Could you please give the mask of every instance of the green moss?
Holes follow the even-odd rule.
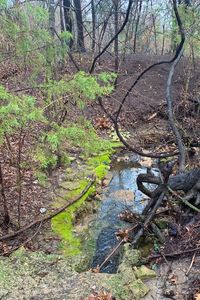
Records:
[[[83,197],[72,205],[65,211],[61,213],[52,219],[52,228],[55,233],[59,235],[59,236],[62,240],[61,247],[62,248],[65,255],[70,256],[76,255],[80,253],[81,251],[81,241],[79,237],[75,236],[74,231],[73,233],[74,227],[73,222],[74,218],[74,214],[77,210],[84,202],[87,198],[90,195],[95,191],[95,187],[93,186],[92,186]],[[71,191],[66,194],[66,199],[70,199],[75,197],[79,195],[89,183],[89,181],[85,180],[80,180],[80,187]]]
[[[109,169],[109,165],[111,161],[111,159],[110,158],[113,151],[109,151],[105,153],[88,159],[88,161],[87,161],[89,166],[94,167],[93,171],[96,177],[101,180],[102,179],[106,176],[106,172],[107,173]]]
[[[112,152],[108,152],[106,153],[102,154],[104,155],[98,155],[94,157],[88,159],[88,165],[91,166],[98,167],[98,166],[103,164],[104,165],[109,165],[111,161],[110,157]]]
[[[93,174],[98,178],[97,182],[105,177],[109,169],[109,165],[111,161],[111,156],[114,151],[113,149],[115,144],[97,137],[95,132],[95,138],[92,140],[98,145],[94,149],[93,154],[96,153],[96,156],[88,157],[88,151],[83,151],[84,162],[85,166],[80,170],[75,171],[70,168],[67,168],[66,181],[61,184],[64,188],[64,196],[62,190],[58,190],[58,194],[62,195],[66,201],[75,197],[79,195],[84,189],[87,185],[89,181],[80,179],[78,178],[86,178]],[[95,192],[95,185],[93,185],[85,195],[78,201],[72,205],[65,211],[61,213],[52,219],[52,228],[55,233],[62,239],[61,247],[65,255],[70,256],[74,256],[80,254],[82,251],[84,246],[83,245],[81,235],[75,232],[74,221],[74,217],[77,212],[83,204],[86,199],[93,193]],[[58,207],[64,204],[65,200],[58,198],[53,205]],[[104,143],[106,146],[103,153],[102,152]],[[73,180],[71,184],[69,184],[69,180]],[[81,146],[85,149],[85,144]],[[65,192],[65,188],[66,189],[70,190]]]
[[[148,268],[144,265],[141,265],[141,266],[137,268],[138,267],[134,267],[134,271],[136,278],[143,280],[154,278],[156,277],[156,275],[155,271],[152,270]]]
[[[101,180],[102,179],[105,177],[108,170],[108,167],[104,165],[101,165],[95,168],[95,174],[97,177],[97,178]]]

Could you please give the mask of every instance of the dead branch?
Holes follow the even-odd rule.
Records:
[[[161,153],[145,153],[142,151],[138,149],[137,149],[128,143],[123,137],[120,132],[118,122],[115,117],[112,116],[107,110],[103,104],[101,97],[98,97],[98,101],[102,109],[108,117],[112,120],[114,127],[116,133],[119,139],[124,145],[127,149],[139,155],[144,157],[157,158],[163,158],[170,157],[178,155],[179,152]]]
[[[198,253],[196,252],[200,251],[200,247],[196,247],[196,248],[186,250],[177,252],[167,253],[164,254],[165,257],[169,257],[171,258],[182,255],[195,252]],[[159,253],[161,254],[155,254],[147,257],[147,261],[155,259],[162,257],[163,257],[163,254]]]
[[[132,246],[135,247],[139,240],[142,236],[144,232],[145,228],[146,229],[153,218],[157,210],[161,204],[164,198],[165,194],[163,191],[162,193],[155,204],[151,211],[147,214],[146,219],[144,223],[140,229],[135,236],[132,242]]]
[[[40,229],[41,229],[42,225],[42,222],[40,222],[37,229],[32,236],[27,239],[22,243],[17,246],[12,248],[11,250],[7,251],[2,254],[0,254],[0,256],[8,256],[12,253],[17,250],[21,247],[26,245],[28,243],[38,234]]]
[[[199,179],[200,175],[200,168],[197,168],[184,173],[172,176],[170,176],[167,185],[171,190],[176,191],[181,190],[188,194],[182,199],[179,200],[188,201],[199,193],[200,189],[200,183]],[[162,182],[160,178],[151,173],[147,173],[145,174],[139,174],[137,178],[137,185],[139,190],[149,197],[152,198],[149,202],[145,208],[144,212],[146,213],[150,208],[152,206],[153,198],[155,198],[159,196],[163,190],[163,187]],[[145,187],[143,183],[146,183],[144,182],[155,184],[159,186],[153,191],[151,191]]]
[[[173,107],[172,103],[173,101],[171,93],[172,79],[174,75],[175,69],[177,65],[180,60],[183,53],[183,47],[176,59],[171,66],[169,72],[166,89],[166,96],[168,115],[169,122],[172,130],[176,139],[176,141],[179,151],[179,168],[180,172],[183,172],[185,168],[185,147],[183,143],[181,135],[176,125],[176,123],[173,111]]]
[[[191,270],[195,260],[196,254],[196,252],[194,252],[190,265],[186,273],[186,276],[188,276]]]
[[[199,210],[196,206],[192,205],[190,202],[189,203],[187,199],[180,196],[176,193],[169,187],[167,187],[168,191],[170,192],[180,200],[186,205],[195,211],[199,213],[200,213],[200,208]]]
[[[79,195],[75,198],[68,201],[67,204],[66,204],[60,208],[59,208],[53,212],[51,214],[41,218],[39,218],[35,220],[29,224],[25,226],[19,230],[15,232],[5,235],[0,237],[0,241],[13,238],[18,235],[38,224],[42,222],[43,224],[54,217],[59,214],[72,205],[79,200],[87,193],[91,186],[95,183],[95,179],[93,179],[84,189],[81,193],[80,195]]]

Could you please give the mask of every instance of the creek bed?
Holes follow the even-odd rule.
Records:
[[[120,220],[118,216],[122,211],[127,210],[137,213],[141,213],[146,203],[145,196],[137,188],[136,180],[139,173],[146,173],[146,167],[142,167],[139,163],[137,157],[133,156],[132,158],[127,157],[126,161],[119,161],[119,159],[113,162],[111,171],[113,175],[111,182],[104,192],[103,197],[97,216],[96,220],[92,223],[91,228],[93,234],[97,237],[96,242],[96,248],[91,267],[94,268],[98,265],[101,265],[105,258],[110,254],[112,250],[119,242],[116,238],[115,233],[120,229],[130,227],[130,224]],[[120,259],[120,251],[118,251],[107,262],[101,269],[101,272],[110,273],[116,273]]]

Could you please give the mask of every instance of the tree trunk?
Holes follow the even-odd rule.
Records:
[[[71,10],[70,12],[71,6],[71,0],[63,0],[64,14],[65,26],[65,30],[71,33],[72,33],[72,25]],[[73,44],[73,39],[71,38],[69,43],[69,47],[72,48]]]
[[[165,24],[163,24],[163,31],[162,44],[161,55],[164,55],[165,43]]]
[[[119,15],[119,11],[118,13],[119,7],[119,0],[113,0],[114,4],[114,21],[115,33],[116,37],[114,42],[114,46],[115,62],[115,69],[116,73],[118,71],[119,63],[119,56],[118,41],[118,37],[117,33],[118,31]]]
[[[60,29],[62,33],[65,29],[64,26],[63,13],[62,0],[60,2]]]
[[[54,37],[55,33],[55,4],[54,0],[50,0],[49,3],[49,26],[52,37]]]
[[[8,209],[7,202],[5,194],[4,186],[3,177],[3,173],[1,165],[1,162],[0,164],[0,192],[2,199],[3,204],[4,216],[4,225],[7,226],[9,225],[10,220],[9,213]]]
[[[96,16],[94,4],[94,0],[91,0],[91,4],[92,16],[92,50],[93,54],[95,52],[96,38]]]
[[[139,5],[137,17],[136,22],[134,36],[133,52],[136,53],[136,45],[137,41],[138,29],[140,19],[142,7],[142,0],[140,0]]]
[[[83,24],[82,15],[81,4],[80,0],[74,0],[75,12],[76,16],[77,28],[77,47],[78,51],[83,52],[87,51],[85,49],[84,41]]]

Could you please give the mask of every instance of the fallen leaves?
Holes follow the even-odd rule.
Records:
[[[89,270],[92,272],[93,273],[100,273],[100,268],[98,264],[97,267]]]
[[[110,129],[111,125],[111,123],[109,119],[105,117],[98,117],[100,118],[96,118],[94,121],[94,124],[96,128],[103,130],[106,129]]]
[[[88,297],[88,300],[113,300],[115,299],[111,293],[109,292],[103,291],[99,291],[101,292],[95,292]]]
[[[125,230],[120,229],[116,232],[116,236],[118,240],[121,239],[126,242],[130,241],[129,233],[129,229],[125,229]]]
[[[200,300],[200,293],[197,293],[194,297],[195,300]]]

